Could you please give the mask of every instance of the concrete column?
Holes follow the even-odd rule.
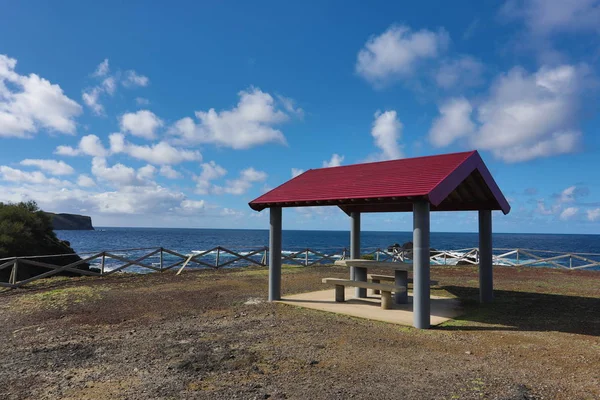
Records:
[[[413,326],[420,329],[428,329],[430,326],[430,206],[428,201],[421,201],[413,204]]]
[[[350,259],[359,259],[361,251],[360,248],[361,215],[359,212],[358,212],[352,212],[350,216],[351,218],[350,247]],[[351,267],[350,270],[350,280],[358,280],[367,281],[366,270],[367,269]],[[355,288],[355,297],[360,298],[366,298],[367,289],[361,288]]]
[[[408,272],[406,271],[395,270],[395,282],[394,282],[396,286],[403,286],[408,289]],[[405,292],[395,293],[394,299],[396,304],[404,304],[408,303],[408,291],[406,290]]]
[[[281,207],[272,207],[270,210],[270,225],[269,248],[269,301],[281,300],[281,262],[282,240],[282,211]]]
[[[483,303],[488,303],[493,301],[493,269],[492,246],[492,214],[491,210],[479,210],[479,272],[480,302]]]

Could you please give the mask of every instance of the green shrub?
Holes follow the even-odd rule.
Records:
[[[51,247],[55,247],[60,242],[53,231],[50,217],[40,210],[34,201],[11,204],[0,203],[0,258],[31,255],[39,255],[42,250]]]

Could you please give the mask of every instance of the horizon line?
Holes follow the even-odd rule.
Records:
[[[161,227],[139,226],[94,226],[94,230],[107,228],[110,229],[174,229],[201,230],[236,230],[259,231],[269,231],[269,228],[216,228],[194,227]],[[500,231],[491,233],[496,234],[510,234],[517,235],[521,234],[530,235],[583,235],[600,236],[600,233],[575,233],[537,232],[511,232]],[[304,229],[283,229],[283,231],[293,231],[312,232],[316,231],[321,232],[350,232],[350,230]],[[479,231],[433,231],[432,229],[431,233],[466,234],[477,234]],[[412,233],[412,231],[374,230],[361,230],[361,232],[395,233]],[[63,231],[74,231],[72,230],[60,230]]]

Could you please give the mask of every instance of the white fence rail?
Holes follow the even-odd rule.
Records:
[[[268,247],[262,247],[254,250],[236,251],[220,246],[208,250],[196,251],[188,254],[164,248],[141,248],[106,251],[91,253],[80,253],[81,260],[62,266],[55,265],[40,261],[40,259],[73,256],[73,254],[5,258],[0,260],[0,270],[11,269],[8,282],[0,282],[0,287],[9,288],[18,288],[37,280],[66,272],[82,275],[97,276],[105,276],[124,271],[142,273],[167,271],[177,267],[181,270],[188,266],[195,265],[202,268],[220,268],[241,265],[253,265],[266,266],[268,258]],[[563,253],[552,251],[525,249],[512,249],[498,248],[493,250],[493,265],[512,266],[539,266],[574,270],[583,269],[600,269],[600,253]],[[347,249],[327,251],[318,251],[308,248],[282,252],[282,262],[289,264],[312,266],[318,264],[331,264],[336,260],[348,258],[349,254]],[[432,250],[430,257],[432,265],[477,265],[479,261],[479,248],[466,248],[455,250]],[[363,251],[361,257],[382,261],[412,262],[412,249],[396,249],[368,248]],[[30,277],[19,278],[19,270],[25,266],[33,266],[46,271]],[[85,263],[90,264],[90,270],[83,270],[76,268]]]

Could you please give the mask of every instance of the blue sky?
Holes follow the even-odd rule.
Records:
[[[600,148],[598,106],[600,43],[600,0],[500,2],[442,1],[409,3],[344,1],[326,2],[173,2],[158,4],[143,2],[2,2],[0,18],[0,201],[36,200],[45,210],[89,214],[97,226],[154,226],[236,228],[267,228],[268,215],[250,210],[246,203],[301,171],[325,166],[478,149],[513,208],[509,216],[495,215],[496,232],[600,233]],[[348,229],[348,219],[337,207],[285,210],[284,229]],[[432,216],[433,231],[476,231],[476,213],[437,213]],[[370,230],[411,230],[411,214],[365,215],[362,228]]]

